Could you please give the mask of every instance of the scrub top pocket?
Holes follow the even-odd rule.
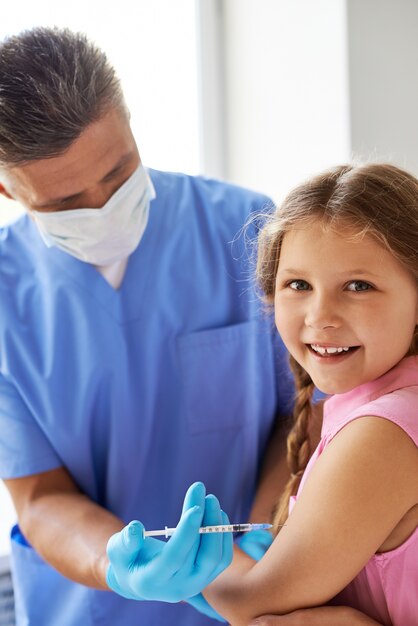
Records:
[[[11,532],[12,557],[11,561],[15,603],[16,626],[42,626],[46,624],[54,624],[61,626],[72,626],[79,624],[85,626],[93,626],[90,616],[89,597],[90,590],[68,580],[47,564],[26,541],[16,524]]]
[[[193,434],[230,429],[239,429],[250,421],[260,422],[260,417],[271,418],[276,402],[276,383],[274,379],[272,333],[268,325],[255,320],[241,324],[183,335],[178,338],[178,351],[183,399],[183,407],[190,430]],[[223,407],[220,412],[219,405]]]

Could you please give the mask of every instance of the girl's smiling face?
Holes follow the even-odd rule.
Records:
[[[346,227],[338,233],[331,229],[324,229],[319,219],[286,233],[282,243],[275,288],[275,319],[278,330],[290,353],[309,374],[317,387],[327,394],[343,393],[381,376],[398,363],[407,354],[418,320],[418,290],[414,277],[386,248],[370,235],[355,239],[355,231]]]

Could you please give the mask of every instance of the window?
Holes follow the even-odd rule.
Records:
[[[36,25],[67,27],[73,30],[84,32],[104,50],[120,76],[128,106],[131,112],[132,127],[144,165],[160,169],[197,173],[199,169],[199,148],[196,31],[196,13],[194,0],[138,0],[134,4],[128,0],[119,0],[116,12],[114,3],[98,0],[74,0],[70,3],[61,3],[44,0],[33,3],[26,3],[24,13],[19,3],[10,4],[0,23],[0,39]],[[0,224],[15,218],[23,211],[17,204],[0,196]]]

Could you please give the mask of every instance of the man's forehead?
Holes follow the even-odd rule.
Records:
[[[48,186],[48,198],[36,196],[32,198],[31,204],[32,208],[36,209],[47,208],[80,195],[87,190],[94,184],[106,182],[119,172],[122,172],[125,167],[133,162],[137,155],[137,150],[132,150],[124,154],[118,159],[114,160],[106,171],[100,168],[91,172],[91,175],[86,179],[79,177],[73,178],[68,182],[68,186],[63,184],[66,182],[63,180],[56,181],[59,185],[52,186]],[[60,192],[56,197],[52,194],[56,188]],[[31,190],[36,193],[35,189]],[[68,188],[68,192],[64,191]]]
[[[5,184],[9,187],[9,191],[18,195],[24,194],[31,204],[41,204],[63,197],[79,193],[97,183],[110,174],[113,169],[120,167],[137,155],[137,149],[127,119],[122,118],[119,114],[109,115],[88,127],[63,154],[51,158],[41,159],[19,166],[15,166],[4,171]]]

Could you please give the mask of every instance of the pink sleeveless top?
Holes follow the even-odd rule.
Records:
[[[412,534],[402,545],[391,551],[375,555],[358,574],[353,581],[334,598],[331,604],[356,608],[385,626],[418,626],[418,527]],[[363,385],[345,394],[332,396],[324,405],[324,417],[320,443],[312,456],[303,476],[298,492],[302,490],[307,477],[317,459],[336,434],[348,423],[362,416],[378,416],[389,420],[400,426],[418,446],[418,357],[407,357],[391,370],[377,380]],[[289,507],[292,508],[297,498],[293,497]]]

